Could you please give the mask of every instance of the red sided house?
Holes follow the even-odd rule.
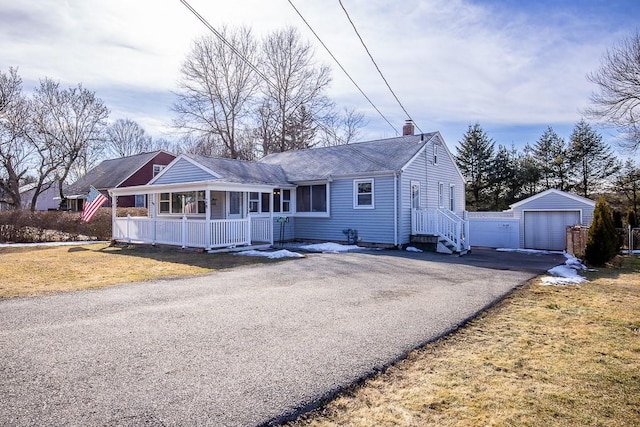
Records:
[[[108,198],[108,203],[104,206],[111,206],[111,198],[108,193],[108,189],[145,185],[177,157],[172,154],[161,150],[152,152],[138,154],[120,158],[106,160],[101,163],[75,182],[64,189],[65,196],[60,205],[60,210],[77,211],[82,211],[90,186],[94,187]],[[118,207],[147,207],[147,195],[142,195],[119,196]]]

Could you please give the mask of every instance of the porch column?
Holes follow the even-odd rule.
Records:
[[[274,206],[274,199],[273,195],[274,189],[271,189],[269,197],[269,208],[270,216],[269,214],[270,224],[271,235],[270,238],[270,244],[273,245],[274,243],[274,222],[273,218]]]
[[[112,240],[116,240],[116,228],[117,208],[117,195],[112,195]]]
[[[157,221],[158,205],[157,207],[158,193],[154,193],[150,195],[151,199],[150,208],[150,213],[152,217],[153,221],[153,228],[152,245],[156,246],[157,240]]]
[[[207,187],[205,190],[205,216],[206,214],[205,223],[205,249],[210,251],[211,247],[211,199],[210,194],[211,196],[211,192]]]

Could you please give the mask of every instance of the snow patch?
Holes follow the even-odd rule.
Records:
[[[295,258],[300,258],[304,257],[304,255],[286,250],[282,250],[274,251],[265,251],[253,250],[237,252],[236,255],[268,257],[270,259]]]
[[[412,246],[409,246],[404,249],[409,252],[414,252],[421,253],[424,251],[420,249]]]
[[[587,279],[579,275],[577,271],[582,271],[587,270],[587,267],[582,264],[581,261],[576,258],[572,255],[567,253],[564,253],[566,260],[564,264],[554,267],[547,272],[552,276],[546,276],[542,278],[542,285],[569,285],[574,284],[578,285],[587,281]]]
[[[327,243],[312,244],[308,245],[300,246],[300,250],[301,249],[313,252],[323,252],[335,253],[346,252],[354,250],[362,250],[363,248],[359,246],[355,245],[343,245],[336,243],[327,242]]]

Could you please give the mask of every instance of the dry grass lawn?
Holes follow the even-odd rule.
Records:
[[[117,284],[161,278],[204,274],[214,270],[248,264],[275,262],[266,258],[239,256],[224,253],[214,254],[190,252],[183,252],[175,249],[146,247],[112,247],[107,244],[92,244],[75,246],[0,248],[0,298],[37,295],[46,293],[103,287]]]
[[[547,287],[534,280],[451,336],[411,353],[407,359],[361,385],[346,391],[325,406],[290,424],[294,426],[614,426],[640,426],[640,264],[638,260],[625,259],[621,267],[588,273],[591,281],[580,286]]]

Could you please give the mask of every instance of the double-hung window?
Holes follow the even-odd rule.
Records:
[[[374,209],[374,179],[361,179],[359,180],[354,180],[353,184],[354,192],[354,209]]]
[[[438,184],[438,205],[440,208],[444,208],[445,207],[444,200],[444,183],[440,182]]]

